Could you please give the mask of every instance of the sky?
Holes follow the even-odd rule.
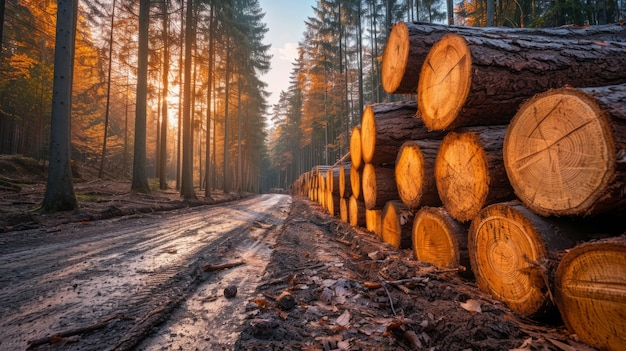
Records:
[[[268,105],[272,106],[278,102],[281,91],[286,91],[289,86],[289,78],[292,68],[292,63],[296,60],[298,42],[302,40],[305,27],[305,20],[313,15],[312,7],[316,5],[316,0],[259,0],[261,7],[265,13],[264,22],[266,23],[269,30],[266,34],[264,43],[272,45],[270,51],[273,56],[271,62],[271,70],[260,78],[268,84],[267,91],[272,94],[268,99]],[[271,109],[267,113],[271,113]]]

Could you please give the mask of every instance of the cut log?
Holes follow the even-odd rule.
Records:
[[[387,202],[382,212],[382,241],[389,244],[393,247],[399,249],[403,249],[412,248],[412,229],[414,218],[414,213],[404,204],[398,200],[396,200]]]
[[[590,215],[613,210],[622,211],[626,203],[626,100],[626,84],[599,88],[564,88],[552,90],[538,95],[525,103],[511,122],[505,137],[503,152],[507,175],[519,199],[532,210],[542,215]]]
[[[626,235],[582,244],[575,247],[566,254],[561,261],[556,272],[555,283],[555,299],[561,313],[564,323],[571,332],[576,334],[581,340],[602,350],[626,350]]]
[[[355,126],[352,130],[350,138],[350,143],[349,147],[350,151],[351,167],[357,170],[362,167],[362,158],[361,135],[361,126]]]
[[[348,198],[352,194],[351,187],[350,174],[351,164],[343,163],[339,165],[339,196],[342,198]]]
[[[411,209],[417,209],[422,206],[438,206],[442,204],[438,194],[434,175],[435,161],[441,140],[409,140],[402,145],[398,153],[395,165],[394,174],[399,198],[403,203]]]
[[[420,71],[431,46],[446,34],[451,33],[473,36],[483,36],[488,38],[501,37],[527,37],[535,35],[566,37],[580,37],[591,40],[616,41],[626,41],[626,26],[616,24],[578,28],[569,27],[527,29],[494,27],[481,27],[453,26],[425,23],[413,23],[397,22],[391,29],[382,58],[381,68],[382,84],[386,92],[390,94],[415,94],[417,90]]]
[[[326,209],[330,215],[335,216],[338,214],[339,208],[339,198],[338,194],[339,193],[335,194],[328,189],[326,190],[325,191],[325,203]]]
[[[389,168],[382,165],[377,165],[366,163],[363,168],[361,179],[364,203],[367,209],[382,209],[388,201],[395,200],[399,200],[394,174],[394,168]]]
[[[354,167],[350,167],[350,186],[352,194],[354,197],[360,200],[363,200],[363,195],[361,183],[362,173],[362,171]]]
[[[471,271],[467,246],[468,229],[468,225],[464,225],[453,218],[449,214],[443,207],[433,207],[425,206],[418,211],[415,217],[412,229],[412,245],[416,259],[420,261],[430,263],[441,269],[451,269],[463,267],[461,271],[463,275],[471,276]]]
[[[374,234],[382,240],[382,209],[369,210],[365,209],[365,217],[366,229]]]
[[[575,38],[532,36],[526,40],[518,38],[491,38],[464,36],[456,34],[447,34],[432,47],[421,70],[417,94],[418,106],[423,123],[431,130],[455,129],[462,126],[504,124],[508,123],[521,103],[536,94],[568,84],[574,86],[601,86],[626,83],[626,45],[619,42],[597,42]]]
[[[328,169],[326,173],[326,189],[331,191],[335,196],[339,196],[340,189],[339,182],[340,171],[339,166]]]
[[[402,101],[398,102],[382,103],[368,105],[365,109],[361,117],[361,150],[363,162],[377,164],[393,163],[397,156],[398,151],[403,142],[407,140],[434,139],[442,139],[445,134],[438,132],[429,132],[419,116],[416,116],[417,108],[415,101]]]
[[[349,224],[354,227],[363,227],[365,224],[365,205],[363,201],[358,199],[353,196],[351,196],[349,200],[348,206],[349,216]]]
[[[450,133],[444,138],[437,156],[434,168],[434,175],[439,196],[444,206],[451,216],[462,223],[470,220],[485,206],[514,199],[515,195],[506,175],[502,154],[503,142],[507,126],[492,126],[490,127],[477,127],[461,129]]]
[[[343,222],[348,223],[350,223],[349,218],[348,199],[341,197],[339,200],[339,210],[340,218]]]
[[[481,210],[471,223],[468,236],[468,249],[471,266],[479,288],[505,303],[514,311],[523,316],[531,318],[541,318],[555,312],[555,306],[550,297],[550,280],[556,268],[560,254],[566,249],[573,247],[575,243],[576,232],[565,224],[543,218],[533,213],[518,202],[510,202],[490,205]]]

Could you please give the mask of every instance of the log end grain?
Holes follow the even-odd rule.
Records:
[[[346,222],[344,223],[349,223],[349,218],[348,203],[348,199],[344,198],[340,198],[339,201],[339,213],[341,221]]]
[[[376,117],[372,105],[368,105],[364,110],[361,119],[360,135],[361,139],[361,153],[362,161],[366,163],[371,162],[374,156],[376,148],[376,132],[377,134]]]
[[[468,237],[468,248],[471,266],[479,288],[505,303],[513,310],[523,316],[530,317],[540,317],[550,310],[553,306],[548,295],[548,288],[544,274],[539,263],[548,257],[548,250],[544,239],[539,229],[526,215],[515,208],[506,204],[494,204],[482,209],[470,225]]]
[[[409,31],[405,22],[399,22],[394,24],[390,32],[382,58],[381,68],[382,84],[385,91],[390,94],[394,94],[401,87],[403,80],[409,57],[410,46],[409,37]],[[417,77],[414,76],[415,90],[417,86]]]
[[[374,234],[382,240],[382,209],[373,210],[369,210],[365,209],[365,217],[366,229]]]
[[[350,188],[353,196],[358,199],[362,199],[363,195],[361,183],[361,173],[362,173],[358,168],[352,167],[350,169]]]
[[[616,151],[609,121],[606,115],[590,97],[576,89],[570,88],[563,88],[542,93],[524,103],[511,122],[505,137],[503,150],[504,162],[507,174],[515,193],[526,206],[542,215],[589,215],[596,202],[605,194],[615,174]]]
[[[562,258],[557,270],[555,280],[555,299],[565,323],[569,330],[587,343],[601,349],[612,350],[626,350],[626,236],[619,237],[581,244],[572,249]]]
[[[360,169],[362,165],[362,159],[361,136],[361,126],[355,126],[352,131],[350,138],[350,146],[349,144],[351,163],[351,167],[356,169]]]
[[[395,248],[402,249],[411,248],[411,230],[414,218],[414,216],[402,202],[398,201],[388,201],[382,211],[382,241],[389,244]]]
[[[435,181],[440,198],[446,209],[452,217],[462,222],[466,222],[470,220],[484,207],[489,191],[490,178],[488,172],[487,158],[476,133],[467,132],[463,133],[450,132],[442,142],[435,163]]]
[[[430,130],[442,130],[449,129],[467,99],[470,89],[472,77],[472,56],[466,42],[461,35],[453,34],[447,34],[434,44],[430,50],[422,67],[419,78],[417,94],[418,108],[424,123]]]
[[[358,200],[355,196],[351,196],[348,203],[348,210],[349,224],[354,227],[363,227],[365,223],[365,206],[362,200]]]
[[[420,205],[423,192],[424,176],[425,178],[424,169],[425,170],[423,157],[418,144],[413,141],[407,141],[401,147],[395,165],[395,178],[400,199],[407,206],[412,209],[417,209]]]

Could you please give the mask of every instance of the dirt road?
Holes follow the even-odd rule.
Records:
[[[75,350],[176,349],[184,349],[200,340],[206,349],[231,349],[236,338],[239,321],[245,317],[245,296],[252,294],[269,260],[272,244],[290,210],[291,198],[285,195],[269,194],[220,205],[125,217],[108,220],[67,224],[56,227],[1,234],[0,242],[0,350],[23,350],[27,348]],[[240,269],[209,273],[202,268],[226,263],[242,263]],[[237,297],[230,299],[224,297],[224,288],[231,284],[238,287]],[[177,316],[163,323],[174,312]],[[60,333],[63,337],[46,338]]]

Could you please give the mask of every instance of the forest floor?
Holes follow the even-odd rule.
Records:
[[[510,350],[520,351],[543,350],[595,350],[578,341],[557,318],[548,323],[530,320],[518,316],[504,305],[479,290],[471,277],[448,271],[439,271],[433,266],[416,261],[411,251],[393,249],[362,228],[354,228],[327,214],[318,204],[300,196],[293,196],[290,212],[279,231],[261,282],[255,289],[255,297],[242,301],[247,315],[233,349],[240,350]],[[0,158],[0,211],[0,235],[19,235],[20,230],[55,227],[66,223],[91,221],[134,214],[179,209],[238,199],[253,195],[215,194],[212,201],[182,201],[175,191],[155,191],[150,194],[129,193],[130,183],[112,180],[84,180],[74,183],[81,210],[44,216],[36,210],[43,198],[45,183],[41,166],[27,161],[5,156]],[[192,349],[207,350],[200,340]],[[176,313],[170,311],[164,320],[175,317]],[[172,346],[162,345],[162,350],[174,350]],[[172,338],[185,336],[171,334]]]

